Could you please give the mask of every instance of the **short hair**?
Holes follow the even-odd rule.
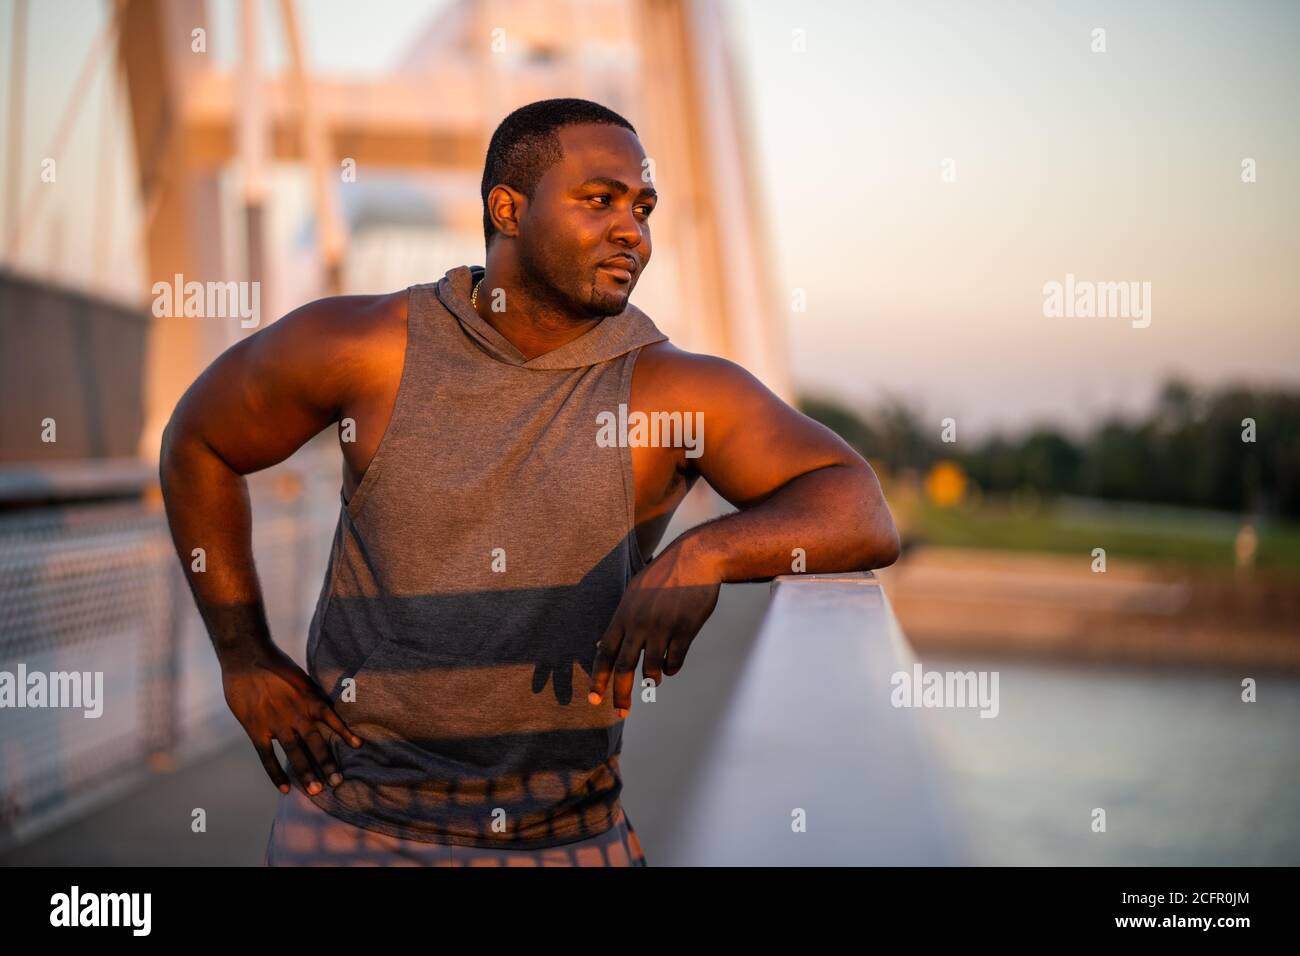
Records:
[[[563,153],[557,130],[572,125],[595,123],[620,126],[636,133],[635,128],[621,115],[595,102],[577,98],[557,98],[533,102],[517,109],[504,118],[493,133],[487,150],[481,187],[485,247],[497,232],[488,210],[488,195],[497,184],[506,184],[532,200],[537,185],[547,170],[562,158]]]

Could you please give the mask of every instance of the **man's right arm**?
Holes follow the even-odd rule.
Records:
[[[318,793],[321,780],[342,781],[322,732],[327,727],[355,747],[361,742],[344,724],[321,689],[272,642],[252,551],[252,519],[245,475],[281,462],[344,413],[383,377],[374,364],[379,350],[364,347],[371,332],[391,331],[395,297],[357,296],[322,299],[304,306],[228,349],[212,363],[183,395],[164,432],[160,457],[160,479],[173,543],[220,662],[227,702],[249,734],[272,781],[285,793],[290,786],[270,743],[278,738],[304,788]],[[194,571],[196,549],[202,549],[204,571]]]

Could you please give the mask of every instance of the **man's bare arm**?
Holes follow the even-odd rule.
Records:
[[[329,424],[376,379],[368,357],[376,351],[360,347],[368,332],[381,330],[393,304],[385,297],[338,297],[308,304],[228,349],[192,384],[179,402],[164,433],[160,458],[160,478],[173,542],[222,667],[227,701],[250,735],[271,780],[286,793],[289,784],[269,742],[278,738],[303,785],[313,792],[321,786],[315,778],[342,780],[316,724],[325,725],[355,745],[360,744],[313,682],[272,641],[252,552],[252,519],[245,475],[281,462]],[[192,571],[195,549],[203,549],[205,571]]]
[[[767,580],[793,571],[796,548],[803,553],[806,572],[856,571],[888,566],[897,560],[901,541],[873,468],[836,433],[787,405],[742,366],[713,356],[691,355],[685,361],[694,368],[690,391],[680,393],[681,408],[692,395],[703,414],[705,432],[701,456],[689,460],[716,491],[740,510],[690,529],[674,542],[707,577],[722,582]]]
[[[691,642],[715,608],[721,583],[764,580],[793,571],[796,549],[803,549],[806,571],[850,571],[886,566],[898,559],[899,537],[873,469],[831,430],[793,410],[739,365],[722,359],[663,347],[644,351],[637,361],[658,410],[701,414],[704,426],[700,456],[686,459],[720,495],[742,510],[690,529],[677,538],[633,579],[596,651],[589,700],[599,705],[612,681],[614,706],[624,717],[630,710],[637,661],[644,651],[643,674],[657,685],[680,670]]]

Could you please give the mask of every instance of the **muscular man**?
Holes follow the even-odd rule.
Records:
[[[896,561],[899,539],[872,468],[832,432],[789,407],[738,364],[677,349],[628,298],[650,260],[655,189],[641,177],[645,153],[632,125],[615,113],[583,99],[533,102],[507,116],[491,138],[482,183],[487,266],[453,267],[442,279],[390,294],[332,297],[309,303],[227,350],[186,391],[163,437],[161,476],[172,536],[222,666],[225,695],[282,796],[267,862],[645,862],[620,802],[622,723],[632,706],[636,667],[656,685],[682,668],[690,643],[714,609],[721,583],[763,580],[790,571],[793,549],[804,549],[808,572],[874,569]],[[251,517],[244,475],[281,462],[325,427],[338,423],[344,462],[340,513],[325,580],[309,634],[306,673],[272,642],[251,554]],[[674,510],[701,475],[739,511],[693,528],[649,560]],[[208,553],[206,573],[189,573],[188,556],[198,546]],[[292,788],[271,742],[279,741],[302,792]],[[657,431],[625,426],[644,415]]]

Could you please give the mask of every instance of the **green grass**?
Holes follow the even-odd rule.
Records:
[[[973,508],[940,509],[926,502],[917,504],[910,514],[909,534],[930,544],[951,547],[974,547],[1009,550],[1087,554],[1095,547],[1105,547],[1107,555],[1232,568],[1235,564],[1234,541],[1238,526],[1234,516],[1210,512],[1170,512],[1155,507],[1148,511],[1138,508],[1090,503],[1090,513],[1073,512],[1066,506],[1045,503],[1031,510],[988,501]],[[1257,526],[1258,542],[1255,564],[1258,568],[1300,572],[1300,524],[1262,524]]]

